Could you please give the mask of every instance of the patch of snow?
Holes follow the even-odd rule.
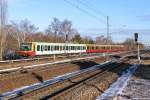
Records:
[[[112,98],[122,94],[123,91],[127,85],[128,82],[131,78],[133,74],[139,65],[135,65],[137,64],[134,65],[130,67],[128,67],[130,68],[126,70],[122,73],[121,77],[118,78],[116,82],[111,85],[109,89],[108,89],[100,96],[95,99],[98,100],[104,100]]]

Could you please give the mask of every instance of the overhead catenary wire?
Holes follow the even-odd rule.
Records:
[[[77,0],[77,1],[91,11],[92,11],[98,15],[99,15],[104,18],[105,18],[106,20],[109,15],[104,13],[104,12],[101,11],[97,8],[90,2],[87,0]],[[114,26],[117,24],[110,24],[112,25],[108,25],[110,26]],[[108,21],[112,23],[112,21],[110,20]],[[120,26],[120,25],[116,25],[118,26]]]
[[[83,5],[89,10],[89,9],[93,11],[94,12],[95,12],[98,14],[102,14],[100,15],[107,19],[106,23],[105,21],[103,21],[107,26],[107,39],[106,44],[108,44],[109,34],[109,16],[107,16],[101,13],[98,13],[97,12],[98,11],[94,9],[88,5],[84,2],[79,0],[77,0],[78,2],[79,3]],[[88,15],[92,15],[93,16],[93,14],[89,13],[88,11],[83,9],[80,7],[76,5],[71,2],[67,1],[69,0],[63,0],[66,1],[71,4],[71,5],[76,7],[76,8],[80,9],[80,12],[82,9],[83,12],[88,14]],[[99,21],[100,18],[96,16],[94,14],[94,18],[95,16],[97,20],[97,17]],[[86,11],[87,12],[85,12],[85,11]]]
[[[108,23],[97,16],[84,9],[80,7],[74,3],[73,3],[68,0],[64,0],[64,1],[77,9],[91,17],[97,20],[102,22],[103,23],[105,24]]]
[[[101,17],[107,18],[107,15],[105,14],[101,11],[96,8],[89,2],[85,0],[77,0],[77,1],[88,9],[92,11],[98,15],[103,16]]]

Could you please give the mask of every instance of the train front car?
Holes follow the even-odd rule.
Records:
[[[35,55],[35,47],[34,43],[30,42],[32,43],[21,43],[20,48],[21,49],[15,52],[20,56],[25,57],[34,57]]]

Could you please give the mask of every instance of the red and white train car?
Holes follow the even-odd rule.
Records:
[[[29,43],[22,43],[20,48],[21,49],[16,52],[16,53],[21,56],[28,56],[32,57],[44,55],[62,54],[70,54],[87,53],[94,53],[111,52],[115,52],[123,50],[124,46],[122,45],[104,45],[88,44],[81,44],[65,43],[54,43],[38,42],[31,42]]]

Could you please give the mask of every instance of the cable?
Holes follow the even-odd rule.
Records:
[[[93,11],[99,15],[105,18],[107,17],[107,15],[93,7],[94,6],[87,1],[85,0],[80,1],[82,0],[77,0],[78,2],[88,8],[89,10]],[[91,5],[88,5],[89,4]],[[90,8],[91,9],[89,9],[89,8]]]
[[[68,0],[64,0],[64,1],[72,6],[86,14],[91,17],[99,21],[100,21],[100,18],[92,14],[78,6],[74,4]],[[106,24],[106,21],[102,20],[101,21]]]
[[[84,6],[90,10],[95,12],[97,14],[105,18],[106,19],[108,15],[104,14],[104,13],[93,6],[94,5],[89,2],[90,1],[84,0],[77,0],[80,4],[84,5]],[[113,26],[115,26],[114,23]],[[89,9],[89,8],[90,8],[91,9]],[[111,23],[112,23],[112,22],[111,21]],[[119,24],[119,26],[120,26],[120,25]]]

